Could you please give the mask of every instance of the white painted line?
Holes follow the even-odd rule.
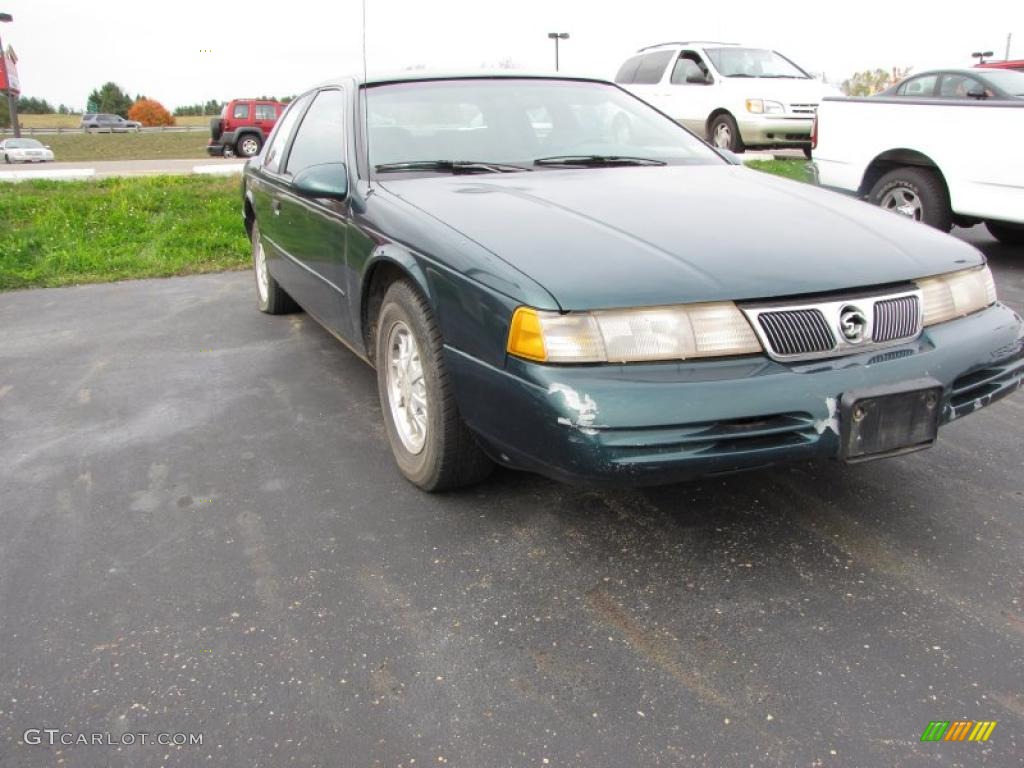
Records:
[[[89,168],[85,169],[55,169],[24,171],[0,171],[0,180],[9,181],[18,181],[36,179],[67,180],[86,178],[95,175],[95,169]]]
[[[207,165],[197,165],[192,168],[192,172],[196,174],[213,174],[228,175],[236,173],[241,173],[244,167],[245,163],[244,161],[240,163]]]

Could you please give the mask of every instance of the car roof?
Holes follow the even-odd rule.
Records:
[[[655,49],[668,47],[695,46],[738,46],[738,43],[701,40],[695,40],[693,41],[667,42],[643,47],[637,50],[638,53]]]
[[[410,71],[388,72],[372,74],[365,77],[361,74],[337,77],[317,84],[317,88],[333,85],[352,85],[361,86],[365,84],[370,86],[395,83],[448,80],[500,80],[525,79],[575,81],[583,81],[615,85],[609,80],[601,77],[545,72],[535,72],[511,70],[447,71],[414,70]]]

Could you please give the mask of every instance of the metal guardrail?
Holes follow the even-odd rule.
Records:
[[[46,135],[77,133],[85,133],[85,129],[78,127],[56,127],[52,128],[34,127],[21,127],[21,136]],[[180,132],[206,132],[210,130],[209,125],[201,126],[170,126],[144,127],[139,130],[143,133]],[[9,128],[1,128],[0,136],[7,137],[13,135]],[[91,131],[96,134],[101,131]]]

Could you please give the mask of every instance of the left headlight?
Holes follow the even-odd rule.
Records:
[[[784,114],[785,109],[782,103],[774,101],[759,99],[746,99],[746,107],[748,112],[756,114]]]
[[[753,330],[740,310],[731,301],[664,307],[561,313],[520,307],[515,311],[510,326],[507,349],[510,354],[533,361],[551,363],[580,363],[662,361],[761,353],[762,348]]]
[[[927,326],[957,318],[983,309],[995,303],[997,299],[995,285],[990,269],[986,265],[918,280],[916,282],[922,293],[923,326]]]

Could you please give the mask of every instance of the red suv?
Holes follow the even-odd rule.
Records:
[[[250,157],[257,155],[286,105],[274,101],[255,99],[236,99],[226,103],[220,117],[211,119],[211,139],[206,149],[210,155],[229,157],[237,156]]]

